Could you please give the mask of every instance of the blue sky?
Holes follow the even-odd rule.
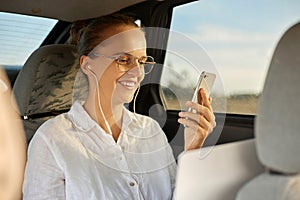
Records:
[[[0,65],[23,65],[25,61],[34,49],[38,48],[49,32],[52,29],[56,22],[56,20],[35,17],[22,15],[18,15],[0,12],[0,47],[1,45],[0,54]]]
[[[180,6],[174,9],[171,30],[178,31],[196,42],[204,48],[208,55],[214,63],[223,80],[224,87],[227,94],[244,92],[259,93],[262,88],[270,61],[275,47],[282,34],[292,25],[300,21],[300,0],[201,0],[186,5]],[[187,50],[192,54],[196,52],[193,49]],[[178,71],[183,70],[183,66],[179,66]],[[178,49],[183,48],[178,42]],[[189,75],[195,79],[194,73]],[[174,39],[172,46],[177,42]],[[171,61],[174,63],[174,56]]]
[[[193,19],[197,20],[197,25],[204,25],[208,23],[223,25],[223,26],[235,28],[239,28],[250,31],[272,31],[277,27],[270,23],[273,18],[273,23],[285,21],[299,15],[300,7],[300,0],[236,0],[202,0],[185,5],[181,6],[177,9],[175,9],[176,17],[173,26],[179,31],[190,30],[188,31],[194,32],[196,27],[192,27],[192,23],[187,23],[187,20]]]

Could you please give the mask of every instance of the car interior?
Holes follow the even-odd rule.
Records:
[[[238,21],[239,16],[234,15],[240,4],[233,0],[226,2],[219,0],[208,1],[174,0],[134,0],[126,1],[118,0],[78,1],[66,2],[57,0],[29,1],[14,0],[0,2],[0,14],[14,14],[56,20],[37,46],[28,51],[23,62],[10,63],[0,57],[0,64],[6,72],[13,90],[24,127],[28,144],[39,126],[48,119],[68,111],[75,99],[81,98],[84,92],[79,86],[74,85],[79,67],[76,57],[76,47],[69,42],[71,24],[78,20],[87,20],[117,12],[133,17],[141,27],[157,27],[146,32],[147,39],[156,42],[155,48],[147,48],[147,53],[155,58],[156,66],[152,72],[146,76],[137,97],[136,104],[130,103],[128,109],[152,117],[158,121],[165,133],[178,161],[178,178],[175,186],[182,189],[176,195],[176,199],[244,200],[299,199],[300,193],[300,164],[299,155],[300,127],[298,115],[300,111],[298,100],[300,96],[299,88],[300,60],[300,3],[290,0],[283,5],[279,0],[277,11],[274,7],[274,17],[282,10],[283,15],[280,29],[271,28],[275,33],[264,35],[249,34],[242,36],[257,19],[265,26],[269,22],[258,18],[253,19],[251,11],[240,14],[249,15],[248,21],[243,22],[239,31],[221,32],[210,20],[221,20],[226,16],[210,17],[209,12],[221,12],[220,4],[229,9],[227,13],[232,21],[223,21],[222,27],[226,30]],[[226,100],[226,109],[219,109],[218,105],[225,102],[215,92],[212,96],[217,125],[215,129],[204,144],[204,149],[209,149],[209,153],[193,164],[192,157],[198,156],[198,151],[193,151],[184,158],[180,157],[184,144],[183,137],[184,127],[177,122],[178,114],[183,108],[177,105],[190,98],[196,79],[188,78],[191,64],[181,67],[188,72],[168,67],[184,61],[172,59],[171,42],[180,43],[180,38],[170,39],[176,31],[197,44],[196,38],[200,38],[203,48],[211,42],[214,46],[205,48],[207,53],[213,60],[224,84],[223,96]],[[8,39],[3,36],[12,26],[11,31],[21,32],[16,24],[0,15],[0,44],[8,46],[2,57],[9,56],[15,52],[9,51]],[[248,56],[239,58],[239,54],[224,51],[217,54],[212,54],[226,45],[227,40],[231,40],[229,45],[240,47],[238,43],[245,39],[252,49],[246,50],[242,48],[235,51],[239,53],[243,52]],[[183,10],[197,14],[203,12],[203,17],[196,20],[211,22],[206,26],[195,27],[186,19]],[[247,5],[255,10],[260,6],[263,19],[268,18],[271,12],[269,6],[270,2],[264,0],[265,4],[246,1]],[[229,92],[229,84],[239,89],[244,87],[243,83],[252,80],[261,86],[255,86],[256,92],[252,94],[248,88],[239,93]],[[265,61],[257,63],[266,67],[242,65],[242,61],[251,63],[260,53]],[[274,37],[266,54],[262,54],[258,48]],[[227,60],[233,60],[241,69],[232,69],[220,61]],[[176,76],[167,85],[165,81],[171,76]],[[254,111],[244,109],[253,105],[253,101],[255,105]],[[198,29],[203,29],[203,35],[195,34]],[[17,49],[28,44],[18,42]],[[258,74],[254,74],[255,67],[261,68]],[[195,179],[202,181],[193,184],[189,181]],[[185,84],[192,80],[195,81],[186,88]],[[234,111],[230,108],[238,101]],[[198,3],[204,10],[197,10]],[[37,33],[39,29],[34,29],[32,34]],[[246,11],[248,6],[240,5]],[[19,39],[9,38],[14,42]],[[230,71],[227,79],[226,70]],[[241,82],[234,82],[234,77]],[[184,91],[191,91],[186,96]],[[188,29],[192,32],[181,32]],[[205,29],[212,32],[206,34]],[[178,49],[186,47],[178,45]],[[189,51],[190,56],[195,52]],[[221,58],[213,56],[219,54]],[[218,38],[213,38],[215,33]],[[26,42],[31,43],[30,38]],[[193,47],[187,45],[187,49]]]
[[[74,81],[79,67],[75,61],[76,48],[72,45],[62,44],[55,44],[53,45],[46,45],[33,52],[24,65],[15,82],[13,90],[17,100],[19,107],[20,114],[23,120],[26,133],[27,141],[29,142],[36,130],[43,122],[52,117],[69,110],[72,104],[72,97]]]

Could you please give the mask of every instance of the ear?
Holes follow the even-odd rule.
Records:
[[[80,58],[80,66],[83,72],[87,75],[89,74],[89,70],[87,69],[88,63],[88,56],[84,55],[83,54]]]

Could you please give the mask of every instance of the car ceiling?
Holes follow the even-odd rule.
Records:
[[[70,0],[8,0],[2,0],[0,3],[0,11],[39,16],[61,20],[69,22],[85,19],[97,17],[103,15],[109,14],[115,12],[132,5],[145,1],[146,0]]]

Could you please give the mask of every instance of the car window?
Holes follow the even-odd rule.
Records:
[[[33,51],[38,48],[57,22],[57,20],[44,18],[40,17],[36,17],[10,13],[0,12],[0,47],[1,45],[0,54],[0,65],[5,67],[22,66],[26,60]]]
[[[162,86],[162,95],[167,109],[173,109],[178,110],[183,101],[190,100],[200,71],[195,69],[194,65],[202,65],[201,60],[193,63],[185,56],[179,55],[174,53],[173,49],[184,49],[185,53],[194,57],[202,57],[195,48],[196,44],[207,54],[220,76],[224,88],[223,92],[227,103],[226,109],[221,108],[218,102],[218,93],[215,87],[212,92],[213,102],[213,107],[216,112],[222,112],[242,114],[251,114],[255,115],[258,97],[262,90],[265,78],[272,55],[278,41],[284,32],[291,26],[300,20],[300,1],[292,0],[285,1],[279,0],[247,0],[243,1],[235,0],[202,0],[175,7],[173,11],[171,26],[171,31],[179,33],[187,38],[192,45],[184,47],[181,40],[176,37],[170,37],[166,54],[165,63],[168,67],[164,69],[161,79]]]

